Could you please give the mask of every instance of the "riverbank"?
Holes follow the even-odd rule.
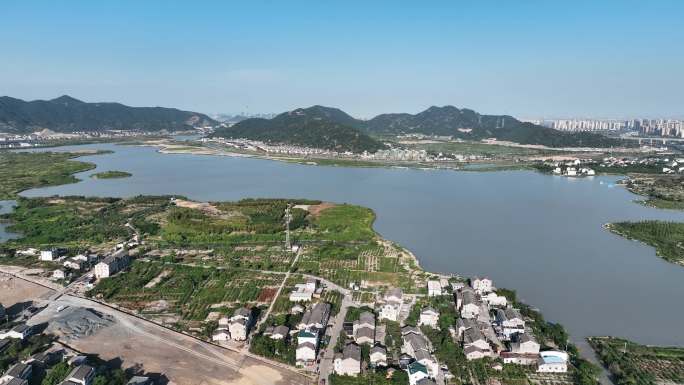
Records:
[[[158,140],[131,144],[135,145],[157,147],[159,153],[166,154],[212,155],[216,156],[243,157],[268,160],[314,166],[377,168],[403,168],[432,170],[433,169],[463,171],[475,171],[486,172],[530,169],[529,164],[523,164],[508,160],[504,161],[487,159],[480,161],[443,161],[437,162],[415,161],[398,161],[337,158],[323,157],[304,157],[269,154],[261,152],[242,150],[216,145],[204,145],[196,143],[176,143],[172,141]]]
[[[615,234],[631,240],[637,241],[654,248],[657,256],[671,263],[684,266],[684,223],[675,222],[653,221],[641,221],[637,222],[618,222],[605,224],[604,228]]]
[[[593,337],[588,339],[590,345],[594,348],[602,363],[610,372],[616,385],[644,385],[677,384],[684,383],[684,348],[678,347],[657,347],[637,344],[628,340],[611,337]]]

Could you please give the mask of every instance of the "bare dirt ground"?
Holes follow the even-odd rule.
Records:
[[[52,290],[11,276],[6,274],[0,273],[0,303],[6,308],[10,308],[15,304],[30,301],[40,300],[46,298],[55,292]]]
[[[101,329],[92,335],[75,339],[59,338],[62,342],[79,351],[97,354],[105,360],[120,358],[122,362],[122,367],[127,368],[140,363],[146,372],[163,374],[170,380],[169,384],[187,385],[289,385],[314,383],[309,379],[294,371],[252,357],[247,354],[224,349],[160,327],[148,322],[81,298],[67,296],[63,296],[53,302],[43,311],[32,318],[31,323],[36,324],[48,322],[56,316],[60,307],[86,307],[113,316],[115,321],[112,325]]]
[[[176,199],[175,202],[176,206],[186,208],[194,209],[202,211],[209,215],[213,215],[217,216],[222,214],[222,212],[214,206],[209,203],[205,202],[199,202],[189,201],[181,199]]]
[[[323,202],[323,203],[316,205],[309,205],[308,210],[313,216],[317,216],[321,213],[320,212],[328,208],[330,208],[336,206],[336,204],[327,202]]]

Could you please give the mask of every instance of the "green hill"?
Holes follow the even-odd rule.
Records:
[[[338,109],[319,106],[315,106],[303,109],[298,109],[278,115],[272,119],[264,119],[256,118],[244,120],[230,127],[219,128],[213,135],[217,137],[234,138],[243,138],[272,143],[281,143],[316,148],[322,148],[342,152],[348,151],[358,153],[365,151],[374,152],[385,147],[382,143],[372,138],[357,128],[364,123],[352,117]]]
[[[382,114],[366,121],[357,119],[338,109],[320,106],[314,106],[304,109],[299,109],[281,114],[272,119],[247,119],[229,128],[222,128],[216,132],[215,136],[234,138],[244,138],[276,143],[284,143],[342,151],[361,152],[365,150],[370,152],[385,147],[370,136],[384,134],[394,135],[415,133],[419,134],[451,136],[468,140],[479,140],[489,138],[523,144],[542,145],[553,147],[603,147],[630,146],[635,144],[593,133],[567,133],[521,121],[506,115],[483,115],[469,109],[459,109],[453,106],[431,107],[417,114],[400,113]]]
[[[551,147],[596,147],[629,146],[630,144],[618,139],[609,138],[603,135],[585,132],[577,133],[566,133],[530,123],[522,122],[510,116],[504,115],[483,115],[469,109],[461,109],[451,106],[437,107],[433,106],[415,115],[403,113],[379,115],[365,123],[365,128],[369,133],[384,134],[404,134],[417,133],[431,135],[446,135],[464,139],[476,140],[491,138],[525,144],[545,145]]]
[[[0,98],[0,132],[19,133],[29,133],[46,129],[58,132],[121,130],[154,131],[164,130],[173,131],[184,130],[197,126],[212,125],[217,124],[214,120],[203,114],[170,108],[154,107],[131,107],[117,103],[87,103],[65,95],[55,99],[45,100],[26,101],[5,96]]]

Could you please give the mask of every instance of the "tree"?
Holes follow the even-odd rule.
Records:
[[[60,362],[51,369],[45,377],[41,383],[41,385],[56,385],[63,381],[69,373],[70,369],[69,365],[65,362]]]

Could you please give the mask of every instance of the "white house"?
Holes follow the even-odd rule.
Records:
[[[23,340],[28,337],[31,333],[31,328],[25,324],[19,324],[9,330],[0,333],[0,340],[10,338],[16,339]]]
[[[248,332],[251,327],[253,318],[251,310],[243,307],[236,309],[233,315],[230,319],[229,329],[230,333],[232,339],[238,341],[242,341],[246,340]]]
[[[295,289],[291,292],[289,297],[290,301],[295,302],[306,302],[311,301],[313,296],[316,291],[317,287],[317,281],[313,279],[309,279],[303,284],[296,284]]]
[[[385,319],[393,321],[398,321],[399,313],[400,313],[400,309],[399,305],[388,303],[381,305],[378,316],[379,320]]]
[[[219,342],[223,341],[227,341],[231,339],[231,337],[230,333],[228,329],[224,327],[220,327],[216,329],[212,335],[212,341]]]
[[[492,290],[493,283],[491,279],[484,277],[486,278],[473,277],[470,282],[473,289],[479,294],[485,294],[491,292]]]
[[[375,318],[374,314],[366,311],[360,314],[359,319],[353,322],[353,329],[354,340],[359,344],[373,344],[375,336]]]
[[[540,357],[538,363],[537,372],[550,373],[563,373],[567,372],[567,363],[569,358],[567,353],[559,351],[545,351],[540,353]]]
[[[461,305],[460,314],[462,318],[469,319],[477,317],[480,311],[480,303],[477,298],[474,292],[467,290],[462,290],[462,301]]]
[[[28,248],[24,250],[17,250],[16,253],[17,255],[28,256],[35,256],[39,254],[39,250],[34,248]]]
[[[370,365],[373,367],[387,367],[387,351],[383,346],[377,345],[371,348],[369,356],[370,360]]]
[[[318,340],[319,336],[317,330],[313,329],[314,330],[303,330],[298,333],[297,340],[298,344],[307,343],[311,343],[316,346],[318,345]]]
[[[65,271],[60,269],[56,269],[58,270],[54,270],[52,276],[53,279],[65,279],[66,277]]]
[[[525,333],[525,322],[522,316],[518,310],[513,308],[508,308],[504,309],[496,309],[496,322],[501,328],[503,333],[507,338],[511,338],[512,335],[520,333]]]
[[[466,348],[470,346],[474,346],[482,350],[490,350],[491,348],[484,335],[478,328],[468,328],[463,334],[463,347]]]
[[[0,379],[0,383],[9,385],[20,384],[27,384],[26,380],[31,376],[32,372],[32,365],[24,363],[17,363],[9,368]]]
[[[327,325],[330,315],[331,305],[327,303],[322,302],[318,302],[311,308],[305,311],[302,317],[302,319],[298,325],[298,330],[315,328],[318,329],[324,329]]]
[[[76,384],[85,385],[91,385],[92,381],[95,376],[95,369],[88,365],[80,365],[72,370],[69,374],[65,380],[66,383],[71,382]]]
[[[299,365],[305,364],[310,362],[315,361],[318,345],[318,332],[315,328],[314,330],[303,330],[298,333],[297,339],[296,360]]]
[[[433,328],[437,328],[438,323],[439,319],[439,312],[431,307],[427,307],[421,310],[419,321],[418,323],[420,327],[421,326],[425,325],[429,326]]]
[[[81,270],[85,263],[85,261],[75,257],[69,259],[63,263],[63,266],[74,270]]]
[[[496,293],[492,292],[486,294],[481,296],[482,301],[493,307],[506,307],[508,303],[507,302],[507,298],[504,296],[497,295]]]
[[[121,249],[112,254],[99,263],[95,267],[95,275],[98,279],[102,278],[106,278],[111,276],[124,269],[128,266],[130,259],[129,261],[128,251],[124,249]]]
[[[301,343],[297,345],[296,352],[296,359],[297,365],[303,365],[307,363],[315,361],[316,357],[316,346],[309,342],[304,342],[306,343]]]
[[[248,328],[246,321],[243,319],[233,320],[229,326],[229,331],[232,339],[238,341],[242,341],[246,340],[247,336]]]
[[[38,258],[42,261],[53,261],[57,259],[57,255],[56,250],[52,249],[48,250],[42,250],[40,253],[40,257]]]
[[[442,295],[442,288],[440,282],[437,280],[428,280],[427,283],[428,295],[429,297],[438,296]]]
[[[521,334],[516,334],[516,338],[514,342],[511,343],[511,350],[513,353],[524,354],[538,354],[540,349],[540,344],[535,341],[533,337],[528,334],[530,333],[523,333]]]
[[[273,329],[272,333],[270,336],[271,339],[278,340],[282,340],[286,338],[289,334],[289,329],[286,325],[281,325],[274,328]]]
[[[375,330],[371,328],[366,327],[362,327],[357,329],[354,333],[354,339],[356,343],[360,345],[364,344],[368,344],[372,345],[375,341]]]
[[[357,345],[352,343],[345,346],[342,353],[337,354],[333,362],[333,368],[335,373],[340,375],[357,376],[361,371],[361,348]]]
[[[435,377],[438,375],[439,367],[437,360],[428,352],[422,350],[417,352],[415,357],[416,361],[424,365],[427,369],[430,377]]]
[[[469,346],[464,348],[464,353],[466,357],[467,360],[472,360],[481,359],[490,355],[488,351],[486,350],[481,349],[476,346]]]
[[[406,333],[407,326],[402,329],[402,334],[403,344],[401,348],[401,351],[415,358],[416,358],[418,351],[430,352],[428,342],[424,336],[418,332],[418,333],[411,331]]]

